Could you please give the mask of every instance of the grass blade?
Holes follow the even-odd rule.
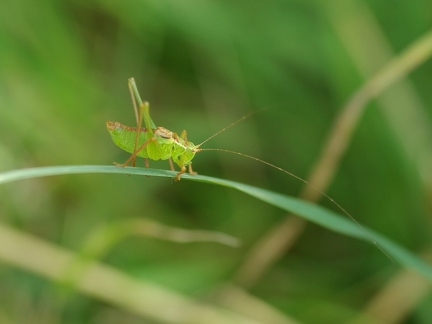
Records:
[[[345,217],[314,204],[295,198],[287,196],[264,189],[233,181],[200,175],[193,176],[186,174],[181,177],[185,180],[190,180],[219,185],[238,190],[244,193],[287,211],[295,214],[323,227],[338,233],[372,243],[367,235],[353,222]],[[16,170],[0,173],[0,184],[21,180],[40,177],[73,174],[80,174],[91,173],[143,175],[149,176],[173,178],[177,172],[156,169],[127,167],[123,168],[112,166],[82,165],[73,165],[71,166],[55,166],[25,169]],[[362,225],[374,238],[379,245],[396,261],[406,267],[414,269],[432,281],[432,267],[430,266],[408,250],[382,235]]]

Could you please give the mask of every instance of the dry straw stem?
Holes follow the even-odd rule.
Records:
[[[329,185],[351,140],[351,136],[368,102],[379,95],[429,58],[432,53],[432,32],[428,32],[417,40],[403,52],[392,59],[360,88],[351,98],[341,111],[334,124],[322,151],[321,155],[307,180],[312,185],[324,191]],[[236,276],[236,282],[244,286],[252,286],[261,276],[295,241],[306,225],[306,221],[295,216],[291,215],[268,231],[252,250],[249,256],[240,268]],[[305,186],[299,197],[312,201],[316,201],[320,198],[320,194],[310,186]]]
[[[201,230],[187,230],[165,225],[149,219],[133,218],[129,218],[104,224],[91,231],[80,250],[75,256],[73,261],[65,270],[59,281],[71,288],[75,288],[90,266],[96,261],[103,259],[108,252],[121,241],[132,236],[138,236],[151,237],[180,243],[203,242],[212,242],[226,245],[236,247],[240,246],[240,241],[236,238],[221,232]]]
[[[269,305],[262,300],[248,293],[248,292],[237,285],[228,284],[220,290],[215,298],[219,301],[219,304],[237,313],[254,318],[264,323],[281,324],[294,324],[298,322],[287,315]]]
[[[403,79],[376,99],[394,133],[401,145],[405,150],[407,156],[417,167],[419,175],[426,185],[430,187],[432,176],[430,166],[432,162],[432,133],[424,107],[414,87],[408,79]],[[363,2],[341,2],[344,7],[345,15],[339,15],[334,11],[331,16],[334,27],[351,55],[360,72],[367,77],[392,55],[392,49],[379,25],[375,19],[372,13]],[[369,302],[363,311],[366,321],[362,318],[357,319],[354,323],[363,323],[368,322],[372,319],[387,323],[397,323],[403,320],[418,304],[430,290],[430,285],[427,280],[412,271],[402,270],[391,279]],[[408,59],[404,60],[405,70],[409,71],[410,60],[420,62],[430,57],[431,37],[431,31],[422,37]],[[374,56],[371,57],[369,48],[374,48]],[[348,23],[352,28],[346,28]],[[392,77],[390,73],[387,77]]]
[[[416,166],[420,176],[427,185],[432,179],[432,172],[430,168],[432,161],[432,133],[426,108],[423,103],[415,88],[407,77],[396,83],[389,89],[381,94],[377,99],[380,109],[393,131],[395,137],[404,149],[407,156]],[[360,73],[366,79],[373,75],[387,62],[394,56],[392,48],[379,24],[365,3],[361,1],[337,1],[337,6],[328,6],[331,20],[337,33],[350,55]],[[427,54],[429,44],[426,40],[423,48],[419,47],[417,52],[412,55],[413,60],[422,60],[425,53]],[[343,14],[338,11],[342,10]]]
[[[350,324],[358,324],[371,323],[371,320],[386,324],[401,323],[416,305],[430,293],[431,289],[431,282],[416,272],[409,269],[404,269],[392,278],[381,291],[372,298],[363,310],[361,316],[350,322]],[[431,261],[431,254],[424,256]]]
[[[137,280],[109,266],[94,261],[88,268],[77,285],[80,292],[114,305],[139,315],[165,323],[217,323],[256,324],[260,322],[212,305],[195,301],[185,296],[142,279]],[[66,249],[61,248],[29,235],[20,232],[1,224],[0,229],[0,251],[1,261],[33,272],[53,281],[61,279],[65,269],[74,261],[74,253]],[[13,241],[13,248],[10,246]]]

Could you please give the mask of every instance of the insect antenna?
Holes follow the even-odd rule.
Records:
[[[266,110],[271,108],[272,107],[268,107],[253,111],[243,116],[237,120],[220,130],[202,142],[195,147],[198,148],[202,145],[220,134],[225,131],[232,127],[238,123],[250,117],[255,114]]]
[[[199,152],[204,151],[216,151],[229,153],[239,155],[259,162],[269,166],[285,173],[292,177],[293,177],[314,189],[331,202],[338,208],[356,224],[383,254],[394,263],[394,261],[389,255],[375,240],[372,236],[351,214],[332,198],[324,192],[304,179],[282,168],[263,160],[253,156],[238,152],[225,149],[215,148],[207,148],[201,149],[200,147],[197,151]],[[209,139],[211,138],[237,123],[237,121],[211,137]],[[248,116],[247,114],[245,117],[239,120],[240,121]]]

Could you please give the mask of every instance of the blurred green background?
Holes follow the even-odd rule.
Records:
[[[204,147],[232,149],[261,158],[305,178],[316,161],[337,114],[351,95],[372,75],[432,27],[432,1],[303,1],[297,0],[245,1],[177,1],[173,0],[111,1],[17,1],[0,3],[0,170],[56,165],[90,164],[109,165],[127,160],[128,154],[114,146],[104,125],[108,119],[133,126],[135,121],[126,80],[134,76],[142,97],[150,103],[154,122],[178,133],[186,128],[189,140],[197,144],[245,114],[263,108],[271,108],[250,117],[207,143]],[[137,279],[143,278],[197,299],[206,299],[224,283],[231,280],[253,246],[267,231],[286,217],[282,211],[229,189],[186,181],[175,183],[169,179],[114,175],[70,175],[17,182],[0,187],[0,222],[76,252],[96,227],[131,217],[146,217],[165,224],[188,229],[217,230],[240,238],[244,244],[238,249],[212,243],[179,244],[147,238],[129,238],[114,246],[101,261]],[[359,221],[418,253],[428,248],[431,241],[431,185],[430,168],[432,121],[432,64],[430,60],[411,73],[407,79],[385,92],[387,100],[372,101],[360,122],[328,193]],[[309,225],[291,250],[281,256],[248,292],[285,316],[307,323],[344,323],[358,316],[374,295],[381,290],[400,269],[372,245]],[[55,283],[3,262],[0,266],[0,322],[9,323],[154,323],[150,320],[78,292],[64,299]],[[289,195],[297,195],[303,183],[280,172],[246,158],[219,152],[202,152],[194,158],[194,169],[202,174],[244,182]],[[400,320],[406,323],[432,323],[432,299],[430,293],[409,309]],[[152,162],[150,167],[168,169],[168,162]],[[329,201],[322,201],[326,207],[338,211]]]

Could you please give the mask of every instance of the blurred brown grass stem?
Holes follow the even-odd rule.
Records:
[[[410,269],[404,269],[395,274],[377,294],[371,298],[361,313],[362,315],[348,323],[357,324],[366,323],[372,319],[381,323],[401,323],[422,300],[427,297],[431,290],[431,284],[427,279]],[[430,253],[422,255],[430,260]]]
[[[392,59],[380,70],[373,76],[352,96],[344,107],[331,128],[330,133],[324,145],[320,156],[307,179],[312,185],[324,191],[328,188],[337,170],[343,156],[350,142],[353,133],[368,103],[428,59],[432,53],[432,31],[421,37],[400,54]],[[297,239],[306,225],[306,221],[295,216],[290,215],[267,232],[263,237],[254,247],[249,256],[239,269],[235,280],[243,286],[252,286],[262,275]],[[318,201],[321,195],[309,186],[305,186],[300,194],[301,198],[314,202]]]
[[[190,298],[153,283],[140,279],[139,280],[111,267],[97,262],[93,262],[77,284],[80,292],[142,316],[154,319],[164,323],[232,323],[257,324],[258,322],[205,303],[197,302]],[[74,253],[65,249],[46,242],[3,225],[0,228],[0,253],[2,257],[2,261],[31,271],[51,280],[57,280],[62,279],[65,269],[75,260]],[[13,248],[7,243],[14,242]]]

